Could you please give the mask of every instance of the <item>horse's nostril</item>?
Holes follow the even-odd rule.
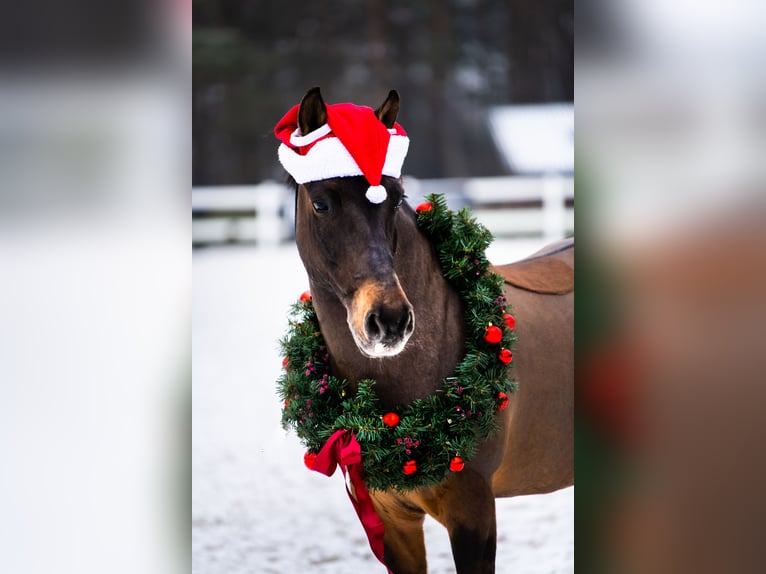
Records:
[[[378,306],[366,316],[364,325],[366,337],[372,342],[382,341],[391,343],[407,337],[412,333],[414,325],[414,319],[412,311],[409,307],[399,309],[382,306]]]
[[[412,313],[408,308],[405,313],[401,317],[397,326],[399,332],[402,336],[406,336],[410,333],[412,329],[413,321]]]
[[[381,332],[379,324],[378,317],[375,313],[370,313],[367,317],[365,324],[365,328],[367,332],[368,337],[372,339],[380,336]]]
[[[407,316],[407,323],[406,323],[404,331],[405,335],[407,335],[411,334],[414,328],[414,317],[412,311],[408,311]]]

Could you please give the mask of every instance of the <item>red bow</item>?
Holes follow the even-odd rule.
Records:
[[[352,432],[348,430],[337,430],[327,441],[317,455],[311,470],[323,473],[327,476],[332,476],[339,465],[345,478],[347,470],[353,489],[353,494],[347,485],[347,492],[367,535],[370,546],[374,554],[387,569],[388,573],[392,574],[386,565],[384,559],[384,525],[374,508],[372,501],[362,478],[361,447]]]

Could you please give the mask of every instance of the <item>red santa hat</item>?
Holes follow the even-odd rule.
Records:
[[[381,184],[382,175],[400,178],[402,165],[409,147],[409,140],[403,128],[396,122],[392,129],[387,129],[377,117],[372,108],[345,103],[326,105],[327,123],[307,134],[301,135],[298,125],[300,103],[290,109],[275,127],[275,135],[282,143],[278,150],[279,159],[284,168],[299,184],[336,177],[364,176],[370,185],[366,192],[367,199],[375,204],[384,202],[388,194]]]

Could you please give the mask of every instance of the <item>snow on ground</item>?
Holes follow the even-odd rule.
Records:
[[[277,340],[285,333],[287,308],[309,284],[294,245],[275,247],[225,247],[194,251],[193,260],[193,323],[192,546],[193,574],[357,574],[385,572],[370,550],[358,519],[347,497],[340,472],[330,478],[308,471],[303,464],[303,450],[295,434],[287,434],[280,426],[280,403],[274,389],[281,366]],[[497,500],[498,537],[497,573],[560,574],[574,571],[573,487],[555,493]],[[426,523],[426,541],[430,574],[454,573],[447,533],[429,517]],[[488,254],[495,263],[508,262],[535,251],[541,242],[511,241],[494,244]]]

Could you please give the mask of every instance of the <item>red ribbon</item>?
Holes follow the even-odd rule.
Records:
[[[345,479],[347,471],[354,490],[353,494],[346,484],[346,490],[367,535],[370,546],[374,554],[387,569],[388,573],[393,574],[384,561],[384,525],[374,508],[368,491],[362,478],[361,447],[352,432],[348,430],[338,430],[327,440],[315,459],[312,470],[331,476],[335,473],[336,467],[340,466]]]

